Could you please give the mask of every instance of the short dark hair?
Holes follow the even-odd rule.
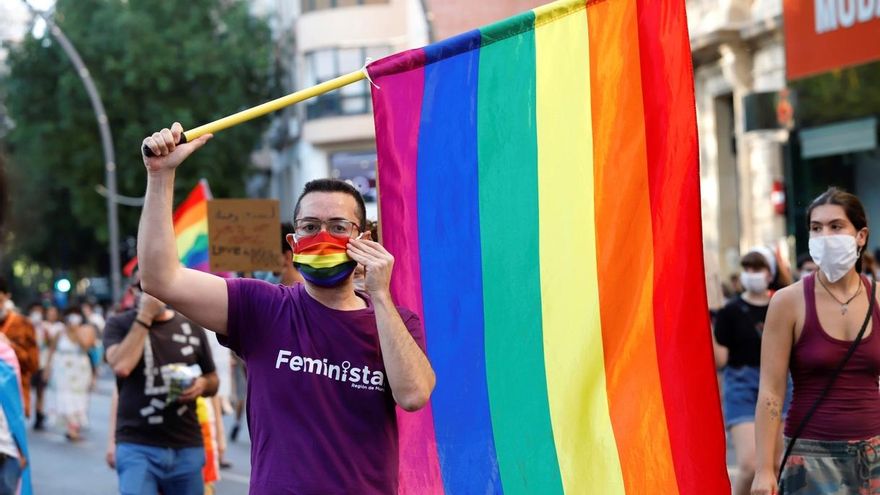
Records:
[[[797,266],[798,270],[801,270],[805,264],[809,262],[813,262],[814,264],[814,261],[809,253],[803,253],[797,257]]]
[[[816,207],[824,205],[836,205],[842,207],[848,219],[853,225],[857,232],[860,231],[868,226],[867,216],[863,206],[858,197],[841,189],[832,186],[811,202],[807,209],[806,216],[808,232],[810,228],[812,210],[813,211]],[[859,251],[859,256],[855,266],[856,272],[862,273],[862,256],[867,248],[869,239],[869,234],[868,234],[864,248]]]
[[[357,206],[358,225],[362,231],[365,227],[366,221],[366,210],[363,198],[356,188],[347,182],[341,180],[328,178],[314,180],[307,183],[296,202],[294,210],[294,222],[297,218],[300,210],[301,201],[307,194],[317,192],[339,192],[347,194],[351,196],[355,199]]]
[[[771,271],[770,266],[765,256],[756,251],[751,251],[742,257],[740,264],[741,264],[742,268],[747,268],[757,270],[765,269]]]
[[[290,245],[287,241],[287,235],[295,233],[295,230],[293,224],[289,222],[283,222],[281,225],[281,252],[284,253],[292,251],[292,247]]]

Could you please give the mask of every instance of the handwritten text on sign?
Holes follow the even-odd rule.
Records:
[[[280,247],[280,217],[278,200],[248,199],[224,199],[208,201],[208,221],[210,260],[210,267],[213,272],[234,271],[277,270],[279,265]]]

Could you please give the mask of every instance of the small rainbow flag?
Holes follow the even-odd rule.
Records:
[[[207,202],[212,196],[206,179],[201,179],[198,183],[173,213],[173,223],[179,259],[186,267],[209,272],[208,229]],[[123,273],[130,277],[137,265],[137,256],[128,262],[123,269]]]
[[[207,181],[202,178],[195,187],[173,213],[173,221],[177,250],[180,261],[187,267],[203,271],[209,271],[208,226],[207,203],[212,197]]]
[[[400,492],[411,494],[729,494],[723,428],[711,347],[703,270],[698,155],[690,48],[683,0],[570,0],[557,2],[446,41],[391,56],[370,65],[378,150],[383,242],[397,258],[392,285],[398,303],[421,314],[437,382],[430,405],[415,415],[400,412]]]

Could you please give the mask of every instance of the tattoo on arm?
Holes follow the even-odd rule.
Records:
[[[771,420],[776,421],[776,422],[781,421],[781,406],[778,400],[771,398],[766,398],[764,404],[769,413]]]

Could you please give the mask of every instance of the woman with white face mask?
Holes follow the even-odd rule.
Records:
[[[810,234],[809,251],[819,270],[795,284],[776,293],[770,304],[763,337],[760,388],[756,419],[757,464],[752,493],[758,495],[781,493],[804,495],[840,493],[880,494],[880,390],[877,385],[880,371],[880,318],[880,309],[871,300],[872,286],[870,280],[861,275],[861,261],[869,236],[864,208],[856,196],[831,188],[813,201],[806,212]],[[789,452],[778,486],[777,479],[782,454],[773,440],[783,429],[782,404],[789,365],[795,391],[788,417],[784,419],[784,432]]]
[[[66,328],[53,340],[48,361],[47,371],[54,394],[54,412],[66,423],[66,438],[71,441],[79,441],[81,428],[87,425],[88,402],[92,383],[92,369],[88,351],[94,344],[96,337],[96,330],[89,324],[84,322],[82,315],[77,308],[71,308],[65,311]]]
[[[722,403],[728,436],[735,450],[738,468],[736,477],[732,481],[734,495],[748,495],[754,474],[755,456],[754,438],[755,418],[759,382],[761,341],[765,319],[771,296],[770,286],[776,266],[771,250],[757,247],[742,257],[740,280],[745,292],[731,300],[716,315],[714,328],[716,365],[723,370]],[[780,434],[777,438],[781,445],[782,438]]]

